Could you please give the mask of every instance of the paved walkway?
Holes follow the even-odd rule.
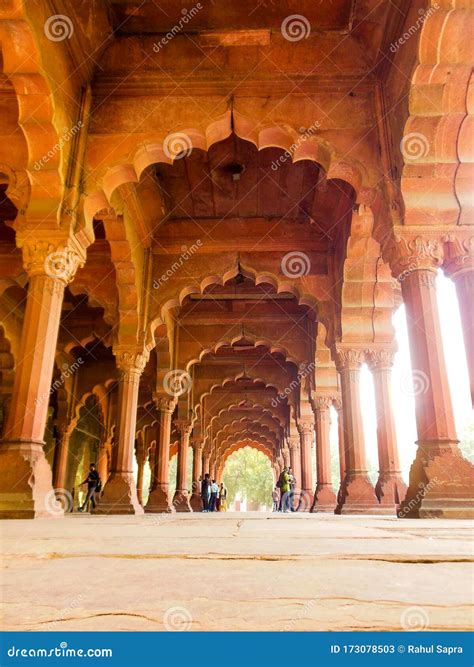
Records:
[[[97,517],[71,514],[65,520],[1,521],[0,530],[3,551],[1,588],[3,628],[23,630],[152,630],[175,629],[212,630],[280,630],[423,629],[467,630],[472,624],[472,522],[443,520],[399,520],[395,518],[318,515],[270,515],[259,513],[229,513],[209,515],[146,515],[142,517]]]

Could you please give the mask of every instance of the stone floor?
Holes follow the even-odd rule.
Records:
[[[270,515],[259,513],[231,513],[208,515],[147,515],[140,517],[98,517],[70,514],[65,520],[0,521],[2,548],[2,629],[31,630],[143,630],[183,629],[204,630],[269,630],[436,629],[463,630],[472,626],[472,522],[443,520],[399,520],[395,518],[318,515]]]

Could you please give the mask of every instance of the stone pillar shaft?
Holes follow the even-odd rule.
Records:
[[[177,512],[193,512],[189,500],[189,494],[187,486],[187,468],[190,436],[192,428],[192,423],[185,420],[178,420],[176,423],[179,433],[177,470],[177,478],[176,489],[173,500],[173,505]]]
[[[420,268],[409,273],[401,282],[403,299],[405,303],[413,374],[418,442],[417,454],[410,471],[409,486],[406,497],[400,508],[399,517],[462,517],[474,515],[474,503],[472,487],[473,466],[460,456],[441,336],[436,292],[435,273],[433,269]]]
[[[312,464],[312,449],[314,434],[314,422],[307,420],[298,423],[298,429],[300,436],[301,473],[301,490],[298,505],[298,511],[310,511],[313,504],[314,496],[313,487]]]
[[[170,442],[172,415],[176,405],[176,399],[160,397],[157,401],[157,405],[159,412],[159,423],[157,439],[155,447],[154,474],[154,483],[149,496],[145,510],[147,512],[165,512],[169,513],[173,510],[169,496],[169,466]]]
[[[135,436],[139,386],[140,378],[147,360],[146,356],[140,353],[134,354],[127,351],[116,353],[119,372],[118,393],[118,404],[116,434],[116,451],[110,475],[103,492],[100,503],[95,511],[99,514],[140,514],[144,511],[138,500],[136,486],[133,474],[133,459],[135,444]]]
[[[395,422],[393,410],[391,384],[391,370],[394,354],[393,350],[378,350],[369,352],[368,358],[374,381],[377,423],[377,435],[379,466],[379,475],[375,490],[380,503],[396,508],[406,495],[406,485],[403,481],[401,474],[398,452]]]
[[[202,469],[202,453],[203,447],[201,441],[195,441],[193,444],[193,486],[191,499],[190,503],[193,511],[202,511],[201,487]]]
[[[332,401],[331,397],[316,397],[314,402],[315,410],[316,444],[316,457],[317,483],[314,498],[314,502],[311,511],[315,512],[319,511],[324,512],[334,512],[336,505],[336,496],[332,487],[331,472],[330,439],[330,408]]]
[[[340,374],[342,403],[344,412],[344,443],[346,467],[346,473],[335,513],[356,513],[366,514],[378,511],[379,506],[374,489],[368,477],[366,462],[365,443],[362,419],[360,392],[360,368],[365,356],[360,350],[348,349],[338,350],[337,359],[337,367]]]
[[[23,245],[24,266],[30,277],[19,354],[16,367],[12,397],[0,450],[0,518],[24,518],[47,517],[59,518],[63,516],[60,506],[56,503],[52,485],[52,472],[43,452],[43,440],[47,417],[56,348],[65,286],[71,281],[77,268],[84,260],[83,251],[74,240],[68,238],[65,242],[35,241],[30,240]]]

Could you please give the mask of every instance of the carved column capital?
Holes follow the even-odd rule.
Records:
[[[443,261],[444,256],[442,243],[436,238],[426,237],[418,235],[399,235],[386,244],[384,250],[384,255],[388,260],[394,276],[401,282],[414,272],[422,270],[435,273]]]
[[[313,395],[312,400],[313,409],[316,411],[321,410],[328,410],[334,402],[334,397],[327,395]]]
[[[474,273],[474,236],[466,237],[461,237],[454,234],[450,234],[445,237],[445,246],[446,250],[445,257],[445,261],[443,268],[446,274],[450,277],[454,279],[469,273]]]
[[[117,347],[114,351],[117,367],[120,373],[120,379],[123,381],[138,381],[145,367],[148,360],[148,354],[144,352],[135,352],[118,348]]]
[[[158,410],[162,413],[172,414],[174,411],[177,404],[177,399],[167,396],[157,395],[155,394],[153,398],[156,406]]]
[[[176,428],[180,434],[181,438],[189,437],[192,430],[193,424],[191,421],[184,419],[178,419],[173,422]]]
[[[191,445],[196,456],[198,456],[202,455],[204,446],[204,442],[202,438],[197,438],[192,440]]]
[[[336,350],[335,357],[336,367],[338,371],[345,370],[358,370],[365,361],[365,350],[354,348],[337,348]]]
[[[311,420],[306,418],[306,419],[299,421],[297,425],[298,431],[299,432],[301,436],[308,436],[313,434],[314,432],[314,422]]]
[[[371,370],[377,370],[390,369],[393,365],[394,358],[396,350],[391,349],[369,349],[366,356],[368,364]]]
[[[83,247],[73,238],[56,240],[34,239],[26,239],[21,243],[23,252],[23,266],[30,277],[37,276],[45,276],[66,285],[72,281],[78,268],[84,265],[86,257]]]
[[[288,447],[290,451],[299,451],[300,449],[300,441],[298,437],[294,436],[293,436],[288,439]]]
[[[338,397],[334,399],[333,403],[334,407],[338,413],[339,412],[342,411],[343,407],[342,400],[340,397]]]

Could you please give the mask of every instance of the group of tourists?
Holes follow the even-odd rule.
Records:
[[[272,494],[274,512],[284,512],[284,513],[297,511],[294,506],[294,501],[296,485],[296,479],[292,471],[291,467],[284,467],[280,475]]]
[[[209,473],[205,473],[205,477],[201,479],[201,495],[203,507],[203,512],[211,512],[220,511],[222,512],[227,510],[227,490],[222,482],[219,487],[219,485],[215,479],[211,479]]]

